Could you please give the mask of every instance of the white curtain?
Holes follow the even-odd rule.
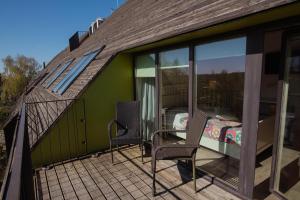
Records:
[[[142,120],[141,120],[143,139],[145,140],[149,140],[151,139],[151,135],[155,129],[155,78],[153,77],[144,77],[138,79],[138,99],[140,100],[141,104],[141,116]]]

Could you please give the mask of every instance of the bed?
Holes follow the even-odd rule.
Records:
[[[200,142],[200,145],[207,148],[218,152],[235,158],[240,160],[240,152],[242,133],[242,124],[238,122],[227,120],[220,116],[216,116],[216,117],[209,119]],[[258,133],[257,150],[257,155],[269,147],[273,144],[274,123],[275,117],[271,116],[259,121]],[[173,128],[177,130],[185,130],[187,125],[188,117],[188,113],[184,112],[176,114],[174,118],[173,124]],[[177,132],[176,131],[175,135],[181,138],[185,139],[185,133]]]

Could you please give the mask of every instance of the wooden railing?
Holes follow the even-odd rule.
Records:
[[[4,131],[6,139],[7,140],[13,141],[9,144],[7,144],[7,149],[9,149],[9,157],[5,175],[0,194],[0,199],[8,200],[27,199],[35,199],[34,191],[33,178],[32,167],[28,137],[26,125],[27,121],[26,116],[26,107],[23,103],[21,110],[15,118],[10,122],[14,125]]]
[[[76,99],[61,99],[63,100],[43,101],[37,101],[27,102],[26,105],[26,114],[28,131],[30,148],[31,147],[40,139],[41,135],[42,136],[67,108],[71,102],[76,101]]]
[[[60,99],[62,100],[44,101],[36,101],[26,102],[26,114],[27,122],[26,124],[28,132],[29,143],[33,157],[32,158],[34,168],[47,166],[55,163],[73,159],[86,154],[87,150],[86,124],[85,117],[85,103],[84,99]]]

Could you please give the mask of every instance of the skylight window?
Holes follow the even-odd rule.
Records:
[[[61,94],[65,92],[66,90],[71,84],[80,74],[98,54],[103,48],[97,50],[84,55],[76,64],[61,81],[53,88],[52,92],[55,92],[61,95]]]
[[[41,83],[44,87],[45,85],[45,83],[48,79],[60,65],[59,63],[56,67],[55,67],[48,73],[47,74],[43,79]]]
[[[66,70],[68,66],[72,63],[73,59],[68,61],[54,74],[54,75],[49,81],[48,80],[46,84],[45,82],[45,87],[48,88],[49,88],[52,83]]]

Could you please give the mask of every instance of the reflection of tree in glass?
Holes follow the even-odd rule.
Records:
[[[136,60],[136,64],[137,68],[154,68],[155,66],[155,55],[153,54],[148,54],[146,55],[138,56]]]
[[[170,107],[174,107],[186,106],[188,99],[188,68],[174,68],[172,69],[165,69],[161,70],[162,86],[161,91],[163,106]]]
[[[166,58],[168,57],[162,56],[160,58],[160,63],[162,67],[167,66],[177,66],[186,65],[188,61],[185,61],[181,59],[176,57],[177,58],[171,59]]]
[[[173,66],[179,66],[180,64],[179,60],[180,59],[176,58],[173,63]]]
[[[218,114],[225,114],[227,113],[234,114],[236,117],[241,118],[242,112],[242,107],[244,80],[244,72],[237,72],[229,73],[225,70],[222,70],[221,73],[215,74],[212,69],[212,74],[198,75],[197,78],[197,94],[198,105],[204,109],[209,110],[214,112],[218,112]]]

